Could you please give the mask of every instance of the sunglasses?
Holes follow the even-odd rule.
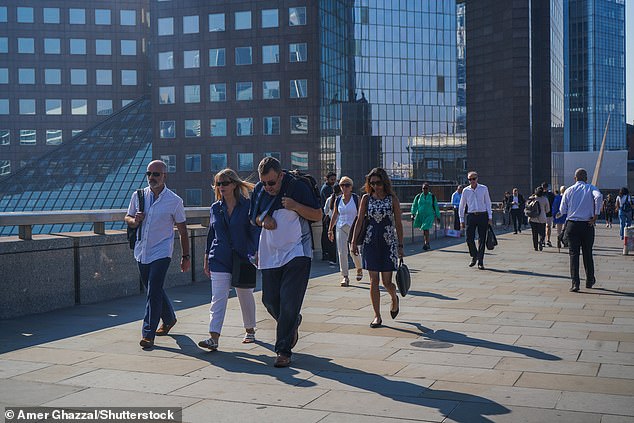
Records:
[[[381,186],[383,185],[383,181],[371,181],[370,180],[369,185],[374,186]]]
[[[278,181],[263,181],[261,182],[265,185],[271,186],[271,187],[276,185]]]
[[[353,185],[349,183],[343,183],[338,185],[340,185],[340,187],[350,187]]]
[[[144,173],[147,177],[151,176],[158,177],[162,175],[162,172],[154,172],[148,171]]]
[[[229,186],[232,182],[233,181],[222,181],[220,182],[216,182],[215,186],[218,187],[222,186],[223,187]]]
[[[468,180],[476,180],[479,178],[475,177],[470,177],[472,178],[468,178]]]

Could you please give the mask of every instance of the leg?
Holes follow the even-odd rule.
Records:
[[[282,267],[282,273],[279,292],[280,298],[279,316],[277,323],[275,351],[280,354],[290,357],[296,331],[299,324],[300,312],[308,282],[311,264],[311,259],[307,257],[296,257]]]
[[[482,266],[485,250],[486,238],[486,234],[488,227],[488,218],[486,214],[477,215],[478,221],[477,227],[478,231],[478,238],[479,236],[478,245],[478,263]]]
[[[256,325],[256,309],[254,297],[253,293],[255,289],[251,288],[236,288],[236,292],[240,305],[243,321],[244,327],[249,333],[249,329],[253,333]]]
[[[321,238],[322,256],[322,260],[328,260],[331,258],[328,256],[329,248],[328,230],[330,219],[327,215],[322,220],[322,233]]]
[[[532,235],[533,246],[535,251],[538,251],[538,224],[535,222],[530,222]]]
[[[282,268],[264,269],[262,271],[262,301],[269,314],[277,321],[278,321],[280,313],[280,292],[282,273]]]
[[[619,223],[620,227],[619,231],[620,239],[623,240],[624,238],[625,227],[628,225],[628,216],[622,211],[620,209],[618,213],[619,217]]]
[[[469,251],[471,258],[477,258],[477,250],[475,244],[475,232],[476,228],[475,216],[467,214],[466,219],[466,241]]]
[[[348,247],[347,242],[350,226],[346,225],[347,226],[341,228],[337,227],[336,232],[336,239],[338,256],[340,267],[342,277],[348,278],[349,269],[348,260]],[[347,231],[345,230],[347,227]]]
[[[210,308],[210,315],[209,332],[212,338],[217,341],[220,335],[225,317],[229,294],[231,287],[231,273],[219,272],[212,272],[211,274],[212,296]]]
[[[424,239],[424,243],[427,245],[431,244],[430,243],[430,235],[429,230],[423,230]]]
[[[171,261],[171,258],[164,258],[155,261],[147,265],[139,264],[142,280],[146,286],[147,290],[147,294],[146,309],[143,326],[142,333],[143,338],[154,339],[156,330],[159,322],[162,316],[169,319],[170,324],[174,323],[176,319],[173,309],[169,300],[163,289],[164,280]],[[163,311],[164,306],[169,308]]]
[[[579,234],[579,229],[578,225],[587,224],[584,222],[579,222],[569,221],[566,230],[569,243],[570,271],[573,289],[575,287],[578,289],[580,283],[579,270],[579,259],[581,244],[581,240]]]
[[[542,249],[545,243],[545,238],[548,225],[545,223],[540,223],[539,226],[540,244],[539,244]]]
[[[583,231],[581,235],[581,248],[583,257],[584,267],[586,275],[586,287],[591,287],[595,282],[594,268],[594,264],[592,252],[593,245],[595,237],[595,230],[594,226],[589,226],[588,224],[587,228],[583,228]]]
[[[461,228],[460,229],[459,213],[458,208],[454,208],[454,230],[460,230]]]
[[[381,321],[380,306],[379,276],[379,272],[373,271],[369,271],[370,281],[370,297],[372,305],[374,311],[375,319],[374,321]]]
[[[551,230],[552,218],[547,218],[547,222],[545,228],[545,236],[546,240],[550,245],[551,241]]]
[[[381,272],[380,274],[383,285],[386,289],[390,295],[392,304],[391,305],[391,311],[397,310],[399,305],[398,301],[397,290],[396,285],[392,281],[393,272]]]

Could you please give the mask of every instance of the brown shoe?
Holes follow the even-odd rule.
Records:
[[[279,368],[287,367],[290,365],[291,361],[291,357],[281,354],[278,353],[277,357],[274,363],[274,367]]]
[[[161,326],[156,332],[156,336],[164,336],[168,335],[169,331],[174,327],[177,321],[176,319],[173,324],[169,325],[168,325],[164,323]]]
[[[144,349],[152,348],[154,345],[154,340],[149,338],[142,338],[142,339],[139,344]]]

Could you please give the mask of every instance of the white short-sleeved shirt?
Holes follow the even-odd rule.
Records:
[[[165,186],[158,198],[154,199],[150,187],[144,188],[144,206],[145,218],[141,226],[141,239],[136,241],[134,252],[135,259],[142,264],[148,264],[156,260],[172,256],[174,240],[174,224],[186,222],[186,217],[182,199]],[[136,190],[132,196],[127,213],[130,216],[134,216],[138,209],[138,200]]]
[[[349,201],[346,205],[342,196],[338,204],[338,210],[339,214],[336,225],[339,229],[347,225],[351,226],[354,221],[354,219],[357,215],[357,207],[353,197],[351,197]]]

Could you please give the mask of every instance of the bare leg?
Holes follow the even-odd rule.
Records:
[[[423,230],[424,239],[424,243],[429,245],[430,243],[430,235],[429,230]]]
[[[370,295],[373,308],[375,316],[375,321],[381,320],[380,307],[380,302],[379,279],[379,272],[373,271],[369,271],[370,281]]]
[[[398,299],[396,289],[396,285],[392,282],[392,278],[393,272],[381,272],[381,276],[382,282],[384,286],[390,295],[391,297],[391,311],[395,311],[398,307]]]

